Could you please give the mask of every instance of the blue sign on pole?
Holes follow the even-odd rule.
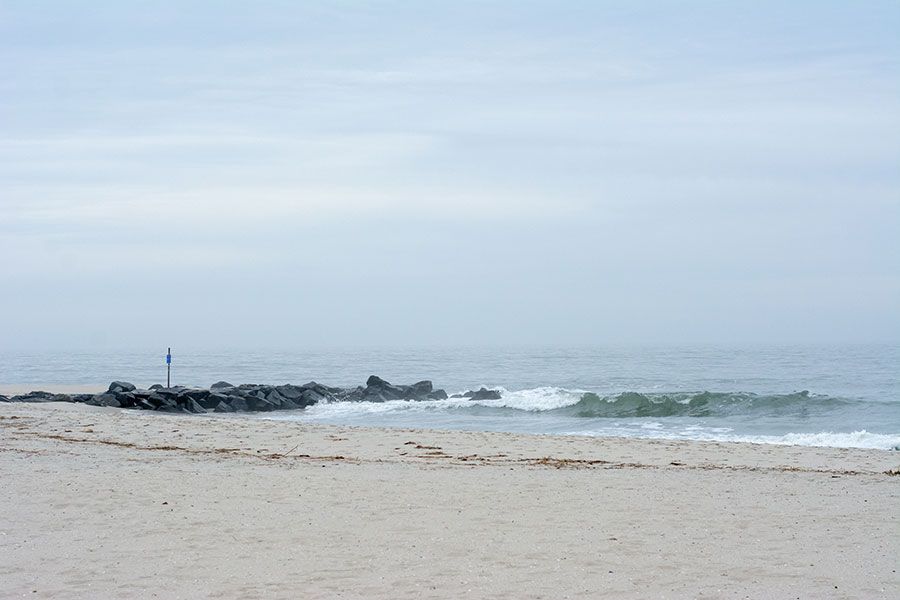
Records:
[[[171,364],[171,354],[167,354],[166,357],[166,364]]]

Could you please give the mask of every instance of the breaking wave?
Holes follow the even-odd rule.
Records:
[[[719,393],[713,392],[666,394],[645,394],[634,392],[627,392],[612,396],[603,397],[590,392],[583,394],[580,400],[572,406],[558,409],[572,416],[593,418],[660,417],[676,416],[689,417],[702,417],[746,415],[768,415],[772,416],[793,415],[839,408],[849,401],[826,397],[813,397],[807,390],[795,393],[779,395],[759,395],[747,393]]]
[[[574,390],[549,386],[511,391],[498,386],[485,386],[500,391],[500,399],[472,400],[461,398],[427,401],[348,402],[338,401],[311,406],[301,411],[279,414],[267,413],[265,418],[297,420],[354,425],[508,431],[530,433],[732,441],[778,444],[889,449],[900,449],[900,401],[869,401],[814,394],[804,390],[785,394],[760,394],[745,392],[691,392],[643,393],[631,391],[605,395],[583,390]]]
[[[865,404],[859,401],[816,395],[803,391],[786,394],[767,395],[739,392],[708,392],[650,393],[628,392],[602,396],[592,392],[574,391],[549,387],[511,392],[500,388],[502,396],[500,400],[472,401],[451,401],[447,403],[435,403],[435,407],[463,410],[477,406],[521,411],[554,413],[560,416],[591,418],[675,417],[778,416],[801,416]]]

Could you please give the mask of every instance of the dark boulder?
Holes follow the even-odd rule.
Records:
[[[366,382],[366,387],[377,387],[381,386],[390,385],[388,382],[375,375],[371,375]]]
[[[367,378],[367,385],[363,395],[363,400],[371,402],[381,402],[402,399],[406,396],[409,386],[396,386],[374,375]]]
[[[229,399],[227,395],[219,393],[210,393],[208,396],[197,401],[201,406],[207,409],[214,409],[221,403],[228,403]]]
[[[210,386],[210,390],[214,390],[226,388],[230,388],[234,387],[233,385],[225,381],[218,381]]]
[[[236,387],[227,389],[221,388],[216,392],[231,397],[246,397],[250,394],[247,391]]]
[[[181,399],[190,399],[198,402],[206,398],[210,395],[210,391],[205,389],[187,388],[179,391],[177,398]]]
[[[130,392],[136,389],[136,386],[132,384],[127,382],[117,381],[113,381],[110,385],[107,391],[109,393],[113,393]]]
[[[165,389],[163,388],[165,387],[160,384],[154,384],[149,387],[149,390],[154,390]]]
[[[419,400],[423,400],[428,398],[428,394],[433,393],[433,386],[432,381],[424,380],[405,387],[404,394],[404,399]]]
[[[9,402],[10,400],[7,396],[3,395],[0,395],[0,402]]]
[[[95,395],[85,403],[92,406],[115,407],[122,407],[121,403],[115,394],[107,393]]]
[[[287,384],[288,385],[277,386],[275,389],[283,398],[294,401],[299,400],[302,396],[303,392],[306,391],[303,387]]]
[[[325,396],[313,389],[304,389],[300,397],[296,402],[300,408],[316,404],[325,399]]]
[[[365,388],[358,386],[355,388],[350,388],[341,390],[334,394],[333,398],[338,401],[359,402],[364,401],[365,397]]]
[[[443,389],[439,389],[427,394],[427,398],[431,400],[444,400],[448,399],[447,393]]]
[[[71,396],[64,394],[58,394],[42,391],[33,391],[26,394],[14,396],[8,401],[17,402],[37,403],[48,402],[72,402]]]
[[[146,401],[153,406],[155,410],[166,411],[174,411],[178,409],[177,397],[165,395],[158,393],[153,393]],[[160,390],[155,391],[159,392]]]
[[[229,403],[228,399],[226,399],[221,401],[214,407],[214,411],[220,413],[226,413],[235,412],[235,408]]]
[[[347,390],[342,388],[326,386],[327,385],[320,384],[314,381],[311,381],[299,387],[305,390],[311,390],[322,397],[329,400],[334,399],[338,396],[347,392]]]
[[[191,398],[187,398],[182,407],[185,412],[193,413],[197,414],[206,413],[206,409],[197,402]]]
[[[118,393],[114,394],[114,395],[122,408],[132,408],[136,406],[137,399],[133,392],[126,392],[124,393]]]
[[[283,402],[285,398],[278,390],[274,388],[270,388],[265,391],[265,398],[270,401],[279,404]]]
[[[476,391],[468,391],[460,396],[472,400],[494,400],[501,399],[501,395],[499,391],[495,390],[489,390],[483,387]],[[458,395],[453,397],[459,397]]]
[[[247,401],[250,410],[264,412],[274,411],[281,403],[274,400],[269,400],[260,390],[255,397],[251,396]]]
[[[239,396],[231,396],[229,403],[234,411],[244,412],[250,410],[250,407],[247,400],[243,397]]]
[[[164,397],[172,399],[176,399],[181,393],[186,388],[180,387],[162,388],[158,388],[153,391],[157,394]]]
[[[306,389],[311,389],[324,396],[328,396],[333,395],[342,391],[342,388],[332,387],[321,384],[314,381],[311,381],[299,387]]]

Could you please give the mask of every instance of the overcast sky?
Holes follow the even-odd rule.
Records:
[[[625,343],[899,341],[900,333],[900,2],[882,2],[224,2],[0,1],[0,350],[131,346],[291,347],[326,344],[590,344]]]

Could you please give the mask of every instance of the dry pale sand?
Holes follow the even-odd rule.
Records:
[[[885,473],[900,466],[898,453],[740,444],[718,444],[313,426],[240,417],[177,416],[64,404],[0,404],[0,597],[53,598],[847,598],[900,598],[900,477]]]

